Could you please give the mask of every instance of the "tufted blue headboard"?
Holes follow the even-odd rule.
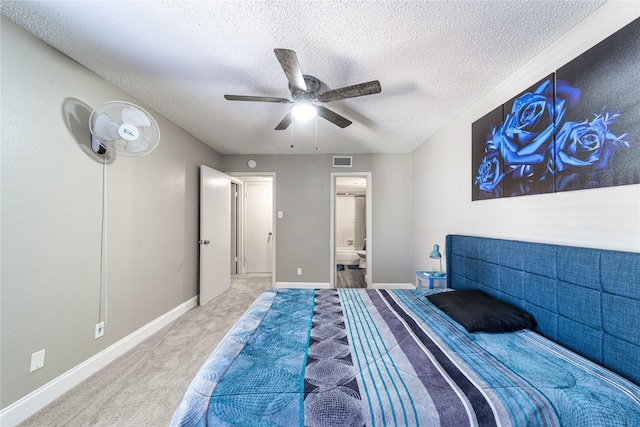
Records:
[[[537,332],[640,385],[640,253],[623,252],[457,235],[447,235],[446,240],[448,286],[457,289],[480,289],[497,298],[511,303],[532,314],[538,323]]]

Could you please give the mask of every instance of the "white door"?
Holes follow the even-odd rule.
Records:
[[[200,257],[199,304],[204,305],[225,291],[230,288],[230,250],[231,202],[230,198],[231,180],[229,176],[206,166],[200,166],[200,230],[199,251]]]
[[[238,225],[238,205],[239,198],[238,196],[239,184],[235,182],[231,182],[231,190],[230,199],[231,213],[230,254],[230,274],[233,275],[241,273],[238,268],[239,262],[239,248],[238,241],[240,227]]]
[[[247,258],[247,272],[251,273],[258,272],[272,272],[273,256],[273,201],[272,182],[257,182],[245,181],[246,203],[246,224],[247,246],[246,252]]]

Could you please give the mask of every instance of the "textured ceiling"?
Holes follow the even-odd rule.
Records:
[[[60,51],[159,112],[222,154],[321,153],[409,153],[488,91],[603,4],[605,0],[565,1],[316,1],[35,1],[2,1],[2,13]],[[296,50],[303,73],[315,76],[331,89],[378,79],[382,87],[382,93],[323,104],[354,122],[343,130],[323,119],[297,124],[284,131],[273,130],[291,108],[288,104],[226,101],[223,94],[291,97],[282,68],[273,53],[274,47]]]

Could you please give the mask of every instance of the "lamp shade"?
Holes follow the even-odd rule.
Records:
[[[442,256],[439,250],[439,246],[438,244],[434,244],[433,250],[431,252],[429,256],[430,258],[435,259],[441,259],[442,257]]]

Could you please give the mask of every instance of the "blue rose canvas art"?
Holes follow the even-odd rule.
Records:
[[[640,18],[627,26],[547,77],[536,83],[474,123],[472,127],[472,200],[527,195],[640,183],[640,95]],[[503,119],[497,119],[500,111]]]
[[[564,191],[615,186],[640,183],[640,89],[640,18],[628,25],[556,71],[557,79],[581,90],[579,102],[567,111],[564,120],[557,126],[556,135],[555,159],[556,191]]]
[[[551,74],[504,104],[505,117],[491,145],[497,145],[504,160],[505,174],[504,193],[505,197],[554,192],[553,160],[554,126],[561,120],[566,110],[567,98],[572,99],[573,92],[563,87],[559,88],[568,96],[555,96],[554,74]]]
[[[574,103],[580,92],[566,85],[560,85],[558,92],[563,96],[556,96],[556,87],[553,73],[522,92],[512,99],[472,124],[474,176],[474,185],[473,200],[554,192],[554,139],[556,125],[562,120],[567,104]]]
[[[474,183],[472,190],[472,200],[495,198],[503,197],[503,184],[504,174],[502,157],[498,150],[488,145],[486,141],[492,141],[496,131],[501,125],[503,118],[503,105],[500,106],[472,124],[472,138],[474,142],[472,146],[472,179]]]

